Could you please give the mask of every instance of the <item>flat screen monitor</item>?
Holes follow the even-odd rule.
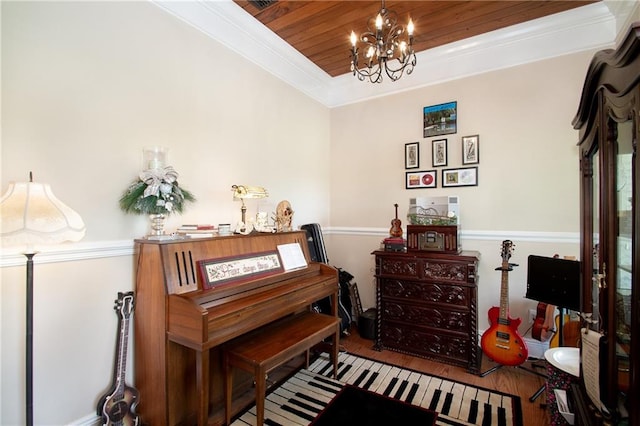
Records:
[[[527,283],[527,288],[526,297],[529,299],[576,311],[581,311],[581,269],[579,261],[533,255],[528,256]]]

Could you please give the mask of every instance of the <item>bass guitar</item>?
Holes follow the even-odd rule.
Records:
[[[114,379],[111,389],[100,400],[97,406],[97,414],[102,417],[103,426],[135,426],[139,424],[139,417],[135,412],[135,408],[138,402],[139,394],[138,390],[126,384],[125,380],[126,368],[126,361],[128,341],[129,320],[134,306],[134,299],[133,292],[129,292],[125,293],[119,292],[114,308],[118,314],[120,329],[118,336],[116,351],[116,362],[114,368]]]
[[[513,243],[509,240],[505,240],[502,244],[501,257],[502,255],[502,266],[495,269],[501,271],[501,282],[500,307],[493,307],[489,309],[488,314],[490,326],[483,334],[481,341],[481,346],[483,351],[489,358],[502,365],[513,366],[519,365],[526,361],[528,357],[528,349],[526,343],[518,332],[518,327],[521,322],[520,318],[514,319],[509,316],[509,311],[508,302],[509,298],[508,285],[508,274],[517,264],[509,263],[513,248]]]

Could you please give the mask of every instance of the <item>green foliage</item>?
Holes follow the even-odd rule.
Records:
[[[194,195],[185,189],[180,188],[177,181],[170,183],[164,181],[163,190],[158,191],[158,195],[143,195],[148,186],[146,183],[139,179],[131,184],[123,194],[119,201],[120,208],[126,213],[137,214],[170,214],[175,212],[182,213],[186,203],[195,201]]]
[[[433,216],[421,214],[415,214],[411,213],[407,215],[410,224],[415,225],[457,225],[457,219],[455,216],[449,217],[437,216]]]

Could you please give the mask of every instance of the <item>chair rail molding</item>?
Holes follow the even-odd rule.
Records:
[[[129,256],[134,254],[134,244],[133,240],[120,240],[118,241],[99,241],[82,243],[64,244],[49,247],[38,252],[37,256],[34,257],[34,261],[40,264],[49,263],[55,263],[122,256]],[[24,266],[25,262],[24,255],[20,250],[2,248],[0,252],[0,267]]]
[[[113,241],[99,241],[83,243],[65,244],[49,247],[45,250],[39,251],[34,260],[40,264],[105,258],[123,256],[133,256],[135,251],[133,240],[117,240]],[[535,242],[555,244],[561,243],[568,244],[579,244],[579,232],[549,232],[527,231],[487,231],[463,230],[460,236],[462,240],[472,240],[501,241],[505,239],[520,241]],[[348,227],[323,227],[324,233],[328,235],[341,235],[357,237],[376,237],[383,238],[388,236],[388,228]],[[7,267],[24,266],[25,259],[23,253],[18,250],[12,250],[3,248],[0,252],[0,267]]]

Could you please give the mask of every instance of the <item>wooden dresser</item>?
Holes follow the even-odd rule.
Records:
[[[380,350],[387,349],[462,366],[472,373],[478,373],[480,365],[477,324],[477,276],[479,253],[475,251],[464,251],[459,254],[451,254],[428,252],[408,252],[374,251],[375,261],[376,292],[378,316],[375,349]]]

